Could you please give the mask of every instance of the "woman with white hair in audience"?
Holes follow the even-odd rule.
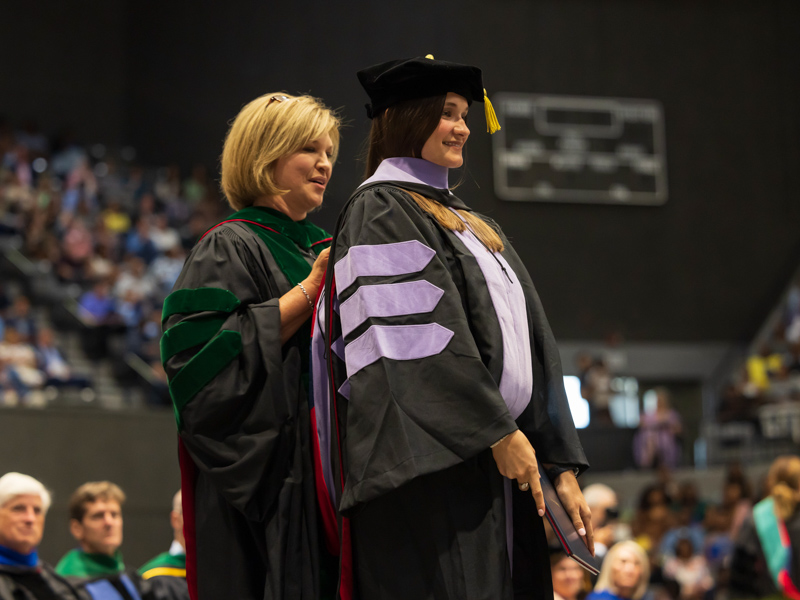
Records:
[[[606,554],[597,582],[593,591],[588,595],[586,600],[639,600],[646,594],[650,573],[649,560],[644,550],[634,541],[624,541],[616,544]]]
[[[37,550],[42,538],[46,513],[51,503],[51,495],[40,482],[32,477],[11,471],[0,478],[0,600],[35,600],[78,599],[78,595],[71,585],[55,573],[52,567],[38,558]]]

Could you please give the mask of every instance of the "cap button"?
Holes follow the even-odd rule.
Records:
[[[434,56],[432,54],[428,54],[424,57],[427,59],[434,60]]]

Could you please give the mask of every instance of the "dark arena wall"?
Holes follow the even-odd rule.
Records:
[[[798,187],[800,72],[799,4],[790,0],[747,0],[682,2],[647,0],[502,0],[494,2],[268,2],[200,3],[114,0],[85,2],[73,8],[16,4],[5,8],[0,33],[7,59],[0,64],[0,113],[9,117],[36,116],[46,128],[70,125],[82,140],[133,144],[141,161],[152,165],[205,163],[215,169],[228,122],[245,102],[262,93],[281,90],[315,94],[341,110],[346,122],[342,150],[326,203],[316,220],[330,229],[341,206],[358,182],[362,164],[355,162],[366,134],[365,97],[355,79],[355,70],[389,58],[427,54],[482,66],[488,93],[519,92],[655,99],[664,107],[669,198],[661,207],[501,202],[494,196],[490,144],[481,114],[474,115],[466,171],[459,195],[501,223],[529,267],[558,339],[600,339],[616,331],[629,341],[745,341],[752,337],[800,259]]]

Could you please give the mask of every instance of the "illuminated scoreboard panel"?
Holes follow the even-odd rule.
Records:
[[[493,144],[495,190],[498,197],[505,200],[660,205],[667,201],[667,189],[663,110],[658,102],[649,100],[501,93],[492,100],[502,129],[492,136]]]

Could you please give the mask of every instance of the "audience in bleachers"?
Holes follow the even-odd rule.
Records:
[[[152,317],[175,282],[187,253],[199,235],[225,215],[226,205],[221,203],[204,167],[196,166],[184,181],[176,165],[153,171],[116,156],[100,145],[85,149],[65,138],[53,146],[32,124],[15,131],[7,123],[0,128],[0,234],[21,236],[23,253],[45,273],[49,272],[66,286],[77,303],[77,314],[87,327],[101,327],[102,335],[119,330],[125,337],[124,352],[136,354],[151,366],[154,378],[160,375],[159,360]],[[26,316],[25,298],[18,298],[11,307],[0,307],[6,323],[12,323],[27,343],[35,338],[35,323]],[[4,376],[3,390],[23,390],[14,374]]]

